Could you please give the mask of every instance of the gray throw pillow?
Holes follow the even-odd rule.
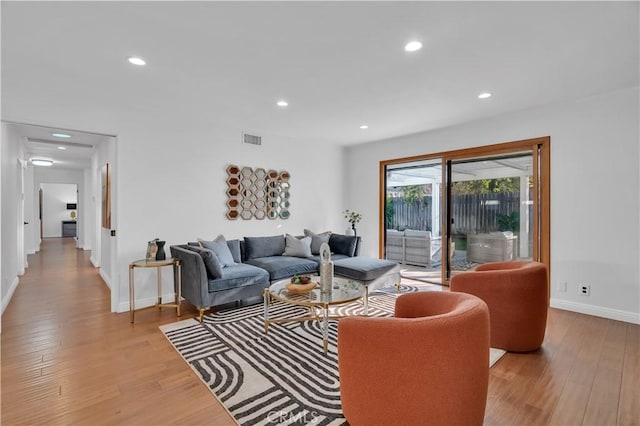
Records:
[[[285,250],[283,254],[284,256],[301,257],[306,258],[311,256],[311,237],[304,237],[299,239],[292,235],[288,234],[285,237]]]
[[[332,233],[329,231],[317,234],[307,229],[304,229],[304,235],[311,238],[311,253],[314,255],[318,255],[320,252],[320,248],[323,243],[329,243],[329,239]]]
[[[355,254],[357,243],[357,237],[337,234],[331,234],[329,241],[329,245],[332,253],[345,255],[351,257],[353,257]]]
[[[228,266],[234,266],[235,264],[233,256],[225,239],[221,234],[212,241],[206,241],[202,239],[198,238],[198,240],[201,246],[210,250],[215,254],[225,267]]]
[[[217,256],[211,250],[197,246],[188,246],[188,249],[197,253],[202,257],[204,264],[208,274],[212,278],[222,278],[222,270],[224,266]]]
[[[276,256],[281,256],[285,249],[285,239],[284,235],[276,235],[278,236],[258,237],[244,237],[244,241],[245,255],[247,260],[258,258]]]
[[[232,254],[234,262],[237,264],[242,263],[240,242],[237,238],[233,240],[228,240],[227,243]]]

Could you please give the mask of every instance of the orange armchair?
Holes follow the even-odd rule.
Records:
[[[473,294],[485,301],[489,307],[491,330],[491,346],[513,352],[527,352],[537,350],[542,344],[544,339],[549,299],[548,275],[546,266],[540,262],[518,261],[505,261],[478,265],[475,270],[454,275],[450,283],[451,291]]]
[[[477,297],[461,293],[439,292],[419,292],[399,296],[395,306],[395,317],[349,317],[341,319],[338,325],[338,362],[343,413],[350,425],[479,425],[483,423],[487,396],[489,365],[489,319],[487,305]]]

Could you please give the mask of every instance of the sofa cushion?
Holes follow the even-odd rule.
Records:
[[[306,259],[294,257],[282,256],[272,256],[268,257],[265,257],[247,260],[247,263],[268,271],[271,281],[289,277],[298,274],[303,274],[314,273],[318,271],[318,263],[311,259]]]
[[[221,262],[226,266],[231,266],[235,265],[234,259],[230,249],[223,235],[220,235],[212,241],[208,241],[198,238],[198,240],[201,246],[210,250],[215,253]]]
[[[311,256],[311,237],[298,238],[290,234],[286,234],[285,239],[285,250],[282,256],[286,256],[301,257],[306,258]]]
[[[208,281],[208,291],[211,292],[222,291],[235,288],[253,285],[259,283],[269,283],[269,274],[264,270],[251,265],[241,264],[235,264],[237,265],[227,267],[223,269],[221,278]]]
[[[335,261],[341,259],[349,258],[350,257],[342,254],[338,254],[332,253],[331,256],[331,261]],[[322,263],[322,259],[321,259],[320,255],[314,255],[308,258],[308,259],[316,261],[319,265]]]
[[[323,243],[329,243],[329,239],[332,233],[329,231],[317,234],[307,229],[304,229],[304,235],[310,237],[311,237],[311,253],[314,255],[318,255],[320,252],[320,248]]]
[[[357,240],[357,236],[350,236],[338,234],[331,234],[329,241],[329,245],[332,253],[345,255],[350,257],[354,256],[356,252]]]
[[[284,235],[276,235],[278,236],[258,237],[244,237],[244,242],[245,256],[247,260],[265,257],[276,256],[281,256],[285,250],[285,239]]]
[[[209,278],[221,278],[224,265],[215,254],[214,252],[208,249],[199,246],[187,245],[183,248],[199,253],[203,260]]]
[[[347,258],[336,260],[334,263],[334,271],[335,275],[362,281],[371,281],[383,275],[397,266],[397,263],[392,261],[361,256]]]

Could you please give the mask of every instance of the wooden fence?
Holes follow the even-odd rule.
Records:
[[[513,193],[498,193],[454,195],[452,202],[453,223],[452,234],[484,233],[501,230],[498,221],[499,215],[507,215],[520,210],[520,195],[517,191]],[[387,228],[402,230],[406,229],[427,230],[432,230],[431,196],[425,196],[422,201],[418,201],[411,203],[406,203],[402,197],[395,197],[390,200],[393,207],[393,214],[388,220]],[[531,215],[531,206],[529,206]]]

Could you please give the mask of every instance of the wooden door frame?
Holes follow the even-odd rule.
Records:
[[[533,247],[534,259],[544,263],[550,274],[550,234],[551,230],[550,217],[550,136],[501,143],[484,146],[467,148],[456,150],[384,160],[379,162],[379,257],[384,258],[385,238],[386,167],[390,165],[430,160],[440,158],[442,162],[443,183],[446,183],[446,162],[471,158],[507,154],[520,151],[531,150],[533,157],[533,178],[535,183],[533,196],[534,210],[533,227],[535,234],[540,238],[534,238]],[[442,243],[442,258],[447,259],[449,255],[450,245],[445,243],[447,225],[447,217],[446,213],[447,203],[446,197],[441,194]],[[442,284],[449,285],[445,277],[445,269],[441,268]]]

